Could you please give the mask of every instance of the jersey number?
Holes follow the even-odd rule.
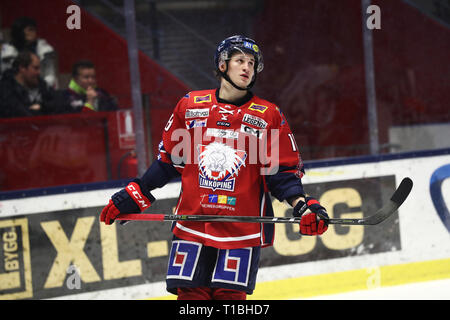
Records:
[[[174,114],[172,114],[167,123],[165,127],[165,131],[168,131],[170,128],[173,122]]]

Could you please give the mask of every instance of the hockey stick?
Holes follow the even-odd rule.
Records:
[[[245,216],[226,216],[204,215],[185,215],[163,214],[141,214],[119,214],[116,218],[116,220],[130,220],[153,221],[188,221],[211,222],[236,222],[259,223],[299,223],[302,217],[267,217]],[[380,223],[389,217],[398,209],[408,196],[412,188],[413,184],[411,178],[404,178],[388,202],[374,214],[364,218],[356,219],[338,219],[321,217],[322,219],[327,220],[328,224],[351,225],[375,225]],[[306,211],[306,206],[304,206],[303,211]]]

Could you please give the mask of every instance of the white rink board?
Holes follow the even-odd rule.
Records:
[[[403,177],[410,177],[413,181],[413,188],[408,198],[399,209],[400,230],[402,244],[401,257],[388,257],[385,263],[407,262],[450,257],[450,234],[441,221],[432,202],[430,194],[430,177],[437,168],[450,163],[450,156],[442,156],[419,158],[413,158],[398,160],[386,161],[375,163],[348,165],[336,167],[328,167],[309,170],[303,179],[304,184],[330,181],[365,178],[389,175],[396,175],[397,188]],[[450,178],[442,184],[442,192],[448,208],[450,208]],[[385,262],[377,256],[376,261]]]

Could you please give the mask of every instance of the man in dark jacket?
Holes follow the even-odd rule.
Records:
[[[5,118],[44,115],[53,113],[53,109],[54,91],[45,82],[40,76],[40,61],[37,55],[27,51],[20,53],[13,63],[13,68],[5,72],[0,83],[0,117]]]
[[[80,60],[73,65],[72,72],[72,78],[67,89],[59,92],[58,97],[58,105],[64,105],[64,112],[104,111],[113,111],[118,109],[116,100],[112,97],[103,89],[97,87],[95,64],[87,60]]]

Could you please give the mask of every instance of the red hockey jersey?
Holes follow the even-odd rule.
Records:
[[[303,166],[296,143],[284,116],[277,106],[250,93],[242,105],[236,105],[220,100],[217,96],[218,89],[191,92],[179,101],[164,130],[160,150],[159,161],[174,166],[181,175],[181,192],[176,209],[176,214],[203,215],[273,216],[269,192],[280,201],[292,196],[304,194],[301,182]],[[173,232],[177,237],[187,240],[197,241],[206,245],[225,249],[272,245],[274,226],[270,224],[218,222],[196,222],[182,221],[174,223]]]

